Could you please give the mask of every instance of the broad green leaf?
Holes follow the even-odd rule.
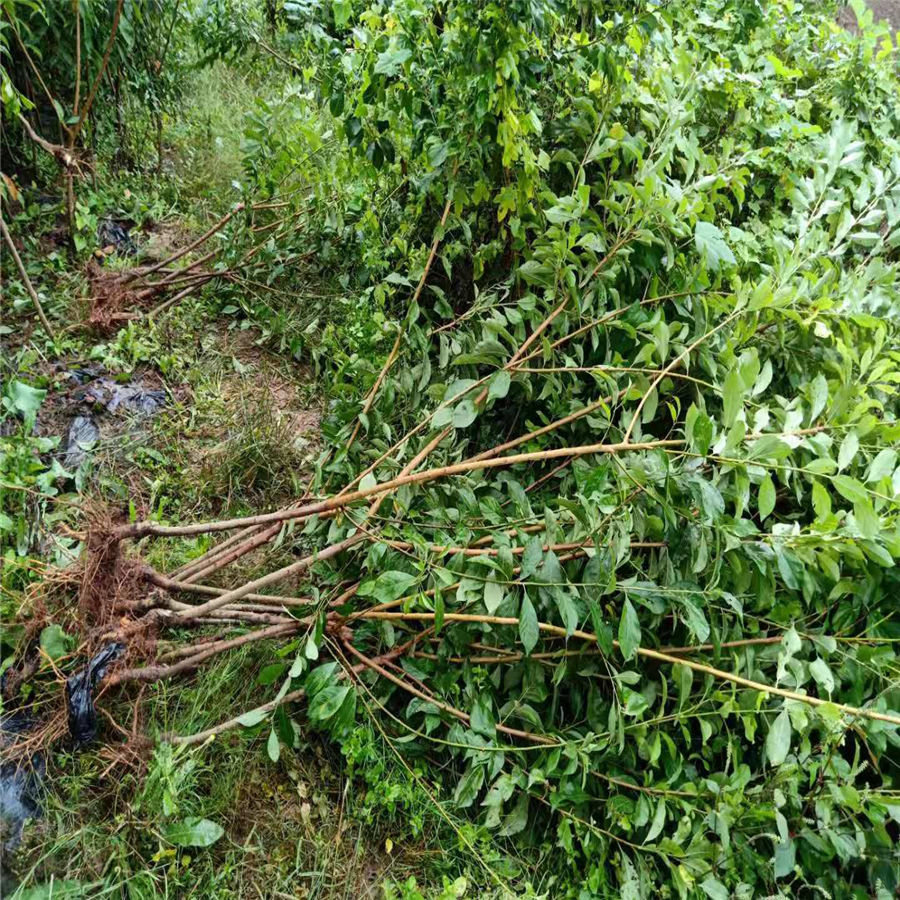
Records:
[[[859,449],[859,439],[855,430],[850,430],[845,436],[841,444],[838,455],[838,471],[845,469],[852,461]]]
[[[792,840],[778,844],[775,849],[773,873],[775,878],[783,878],[794,874],[794,870],[796,849],[796,842]]]
[[[541,536],[533,536],[525,543],[523,551],[520,578],[524,581],[534,574],[540,566],[543,559],[543,544]]]
[[[508,371],[500,370],[489,381],[488,399],[501,399],[507,396],[510,386],[511,379]]]
[[[489,739],[494,739],[496,732],[496,722],[494,714],[492,701],[489,693],[483,692],[477,698],[471,709],[470,718],[470,725],[473,731]]]
[[[408,49],[390,49],[383,52],[379,55],[373,72],[377,75],[383,75],[391,77],[397,74],[404,63],[412,57],[412,51]]]
[[[14,410],[21,414],[27,424],[33,423],[34,419],[42,404],[47,394],[47,390],[35,388],[23,382],[17,380],[13,380],[8,383],[7,394]]]
[[[810,672],[820,689],[830,696],[834,692],[835,683],[833,674],[830,668],[823,659],[817,657],[814,661],[810,663]]]
[[[310,721],[318,723],[326,723],[337,713],[351,689],[350,685],[330,684],[317,693],[309,702],[308,709],[308,714]]]
[[[834,475],[832,482],[839,493],[847,500],[851,502],[856,502],[867,499],[868,495],[864,486],[858,480],[848,476],[842,475]]]
[[[723,424],[726,429],[732,425],[741,409],[742,403],[743,384],[738,369],[732,369],[726,376],[723,393]]]
[[[278,762],[280,758],[280,751],[281,753],[280,742],[277,734],[273,726],[271,730],[267,743],[267,753],[272,762]]]
[[[828,387],[826,379],[820,373],[812,383],[810,387],[810,408],[809,421],[811,425],[814,422],[825,407],[828,399]]]
[[[832,507],[831,500],[831,496],[818,480],[814,480],[812,488],[812,500],[815,512],[818,519],[825,519],[831,512]]]
[[[418,580],[418,576],[398,571],[390,570],[380,574],[374,581],[365,581],[359,588],[358,595],[364,597],[371,596],[380,603],[390,602],[408,593]]]
[[[618,632],[618,638],[621,652],[626,661],[633,658],[641,642],[641,630],[639,618],[630,600],[626,596],[622,609]]]
[[[730,900],[732,894],[719,879],[712,875],[708,875],[700,884],[701,888],[710,900]]]
[[[520,611],[519,624],[519,635],[525,651],[526,655],[530,654],[537,643],[539,638],[539,634],[538,619],[527,591],[524,595]]]
[[[352,11],[353,5],[352,0],[332,0],[332,11],[336,28],[343,29],[349,21]]]
[[[892,474],[896,466],[898,457],[897,451],[891,448],[885,448],[879,452],[872,462],[869,471],[867,478],[868,482],[877,481]]]
[[[695,450],[699,455],[706,456],[712,441],[713,433],[713,427],[712,420],[703,412],[699,413],[694,422],[692,436],[692,443]]]
[[[173,824],[167,827],[164,834],[167,841],[178,846],[185,847],[205,848],[214,844],[225,834],[222,826],[208,819],[196,817],[189,817],[178,823]]]
[[[768,761],[772,766],[777,767],[783,763],[790,749],[792,729],[789,713],[785,708],[778,715],[769,730],[766,741],[766,750]]]
[[[660,835],[665,824],[666,816],[666,807],[664,798],[660,798],[657,803],[654,817],[647,834],[643,842],[645,844],[652,843]]]
[[[45,627],[41,632],[39,643],[42,650],[48,655],[51,660],[56,661],[66,655],[68,651],[71,639],[64,631],[60,625],[54,623]]]
[[[260,723],[266,718],[267,714],[263,709],[254,709],[238,717],[237,722],[244,727],[252,727]]]
[[[711,223],[703,221],[698,221],[695,227],[694,240],[696,248],[709,267],[714,270],[718,270],[722,266],[732,266],[736,264],[736,260],[721,231]]]
[[[454,795],[454,799],[458,807],[462,809],[466,808],[472,805],[478,794],[483,784],[484,778],[484,768],[479,765],[470,765],[470,767],[459,781]]]
[[[865,538],[874,539],[878,537],[881,531],[881,521],[868,498],[864,498],[855,502],[853,508],[853,517],[859,530],[861,535]]]
[[[484,583],[484,600],[485,606],[489,614],[493,614],[503,601],[505,595],[506,585],[497,581],[495,576],[491,575]]]
[[[466,428],[474,422],[478,415],[473,399],[467,398],[461,401],[453,410],[452,421],[454,428],[461,429]]]
[[[776,501],[776,491],[774,483],[770,476],[766,476],[760,485],[758,495],[758,508],[760,519],[764,520],[771,514],[774,509]]]

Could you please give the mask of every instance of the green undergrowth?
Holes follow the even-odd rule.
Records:
[[[240,515],[276,507],[303,492],[318,445],[323,402],[310,346],[325,344],[350,356],[364,332],[389,340],[337,284],[319,276],[303,283],[310,296],[299,307],[261,289],[213,284],[152,326],[138,321],[104,335],[88,327],[90,285],[85,275],[101,218],[126,221],[139,246],[163,236],[170,252],[205,229],[243,192],[244,116],[268,86],[265,73],[218,64],[195,73],[179,114],[166,119],[163,177],[101,161],[94,188],[80,191],[75,255],[65,240],[63,206],[49,170],[22,189],[9,221],[24,263],[58,335],[54,342],[32,324],[33,308],[23,285],[4,262],[2,497],[3,576],[0,597],[4,670],[15,660],[35,611],[44,616],[41,644],[67,672],[78,661],[72,587],[53,588],[35,607],[34,594],[47,565],[65,567],[83,550],[77,534],[101,514],[123,520],[147,517],[169,520]],[[163,733],[192,734],[264,701],[277,646],[234,652],[196,675],[104,698],[98,742],[77,753],[63,739],[48,747],[44,817],[25,827],[23,846],[4,862],[2,897],[207,897],[378,898],[385,878],[404,882],[434,868],[440,884],[436,835],[448,826],[372,725],[361,725],[345,757],[295,721],[299,744],[273,765],[259,728],[232,732],[206,746],[176,749],[155,741]],[[65,466],[66,431],[73,415],[92,411],[71,401],[70,370],[91,367],[124,384],[138,380],[166,393],[165,407],[148,419],[96,412],[105,432],[78,468]],[[135,550],[160,571],[171,571],[205,551],[207,539],[145,543]],[[274,547],[251,554],[211,583],[254,578],[292,558],[287,548]],[[222,836],[210,847],[180,846],[171,830],[198,819]],[[53,685],[53,667],[47,660],[23,693],[29,703]],[[101,264],[110,270],[126,268],[132,261],[112,255]],[[453,859],[442,868],[454,882],[465,873]]]
[[[264,752],[265,734],[254,728],[228,733],[201,747],[177,747],[167,744],[122,747],[107,726],[103,747],[79,754],[60,749],[50,762],[45,817],[29,828],[15,868],[22,887],[12,897],[27,897],[34,884],[77,883],[82,887],[73,896],[171,897],[175,896],[343,898],[380,897],[384,877],[404,882],[424,869],[442,870],[454,881],[465,876],[453,855],[441,860],[435,849],[453,838],[452,828],[439,817],[416,777],[398,764],[371,725],[358,727],[342,754],[328,748],[317,734],[304,732],[297,748],[273,764]],[[141,729],[147,733],[191,733],[252,704],[259,691],[256,680],[272,657],[264,651],[237,652],[194,678],[148,687],[137,705]],[[218,838],[211,847],[179,847],[176,828],[186,822],[203,820]],[[131,730],[136,691],[133,696],[107,708],[123,729]]]

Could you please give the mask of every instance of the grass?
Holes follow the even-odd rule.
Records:
[[[163,733],[193,734],[270,699],[278,686],[257,683],[261,671],[279,658],[277,645],[258,645],[226,655],[191,677],[112,692],[100,699],[100,736],[94,745],[77,753],[63,741],[48,748],[44,817],[26,826],[23,845],[5,864],[3,896],[24,900],[53,896],[155,898],[190,896],[221,898],[287,897],[344,900],[383,896],[382,885],[417,878],[431,897],[442,895],[441,875],[460,876],[465,857],[436,852],[459,842],[431,797],[370,721],[363,719],[340,749],[307,727],[301,707],[292,713],[293,743],[274,764],[265,752],[270,722],[228,734],[204,746],[176,749],[155,739]],[[87,521],[76,505],[86,500],[120,516],[156,516],[176,520],[273,508],[303,492],[314,456],[322,404],[310,372],[283,343],[280,348],[241,318],[220,315],[231,293],[219,286],[184,304],[157,326],[130,324],[105,340],[73,327],[55,355],[18,343],[5,363],[7,374],[47,388],[47,431],[64,434],[72,414],[62,370],[89,359],[104,366],[113,378],[151,377],[167,391],[167,406],[151,419],[105,418],[110,426],[69,492],[42,500],[44,521],[77,530]],[[240,169],[238,114],[254,93],[246,83],[215,68],[198,76],[186,119],[169,132],[180,183],[157,185],[124,172],[104,189],[109,197],[127,190],[146,208],[167,209],[168,225],[190,232],[212,214]],[[26,258],[57,319],[81,322],[86,315],[84,277],[70,268],[64,248],[53,249],[49,266],[40,264],[41,241],[53,233],[59,211],[48,208],[27,231]],[[255,552],[219,576],[221,585],[245,580],[295,558],[290,541]],[[22,561],[4,570],[2,615],[8,627],[29,604],[24,587],[35,575]],[[172,825],[190,818],[207,819],[224,829],[223,836],[209,848],[179,847],[166,838]],[[202,540],[152,542],[140,550],[151,564],[166,572],[204,551]],[[284,333],[303,331],[330,301],[334,286],[310,285],[318,305],[297,315],[283,300],[274,313]],[[58,704],[62,697],[50,666],[33,679],[34,695]],[[73,584],[46,593],[47,603],[73,608]],[[397,888],[397,897],[416,897],[411,888]],[[32,451],[13,436],[27,460]],[[15,640],[16,629],[7,627],[7,642]]]

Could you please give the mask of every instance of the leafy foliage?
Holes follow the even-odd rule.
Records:
[[[332,397],[310,494],[321,498],[278,534],[278,548],[305,554],[315,614],[307,634],[282,647],[257,683],[305,691],[308,723],[341,746],[351,771],[366,782],[365,809],[407,812],[409,833],[422,833],[421,795],[449,820],[476,873],[504,894],[591,898],[893,895],[898,890],[896,774],[900,709],[896,667],[900,469],[898,456],[900,168],[896,50],[890,34],[859,9],[860,35],[844,33],[821,3],[693,0],[676,3],[442,0],[286,2],[269,18],[253,3],[208,0],[194,9],[192,40],[212,58],[262,47],[284,86],[246,114],[241,208],[219,241],[223,315],[254,320],[296,358],[312,357]],[[162,753],[148,791],[170,818],[168,840],[181,846],[215,842],[217,825],[177,811],[177,786],[191,771]],[[302,740],[284,705],[237,719],[277,765]],[[28,432],[41,397],[16,381],[3,403]],[[316,268],[334,291],[299,311],[292,290]],[[410,775],[405,785],[387,781],[373,746],[375,731]],[[386,888],[396,896],[421,897],[415,881]],[[66,650],[64,635],[47,632],[48,653]],[[468,882],[447,880],[444,896],[463,895]],[[302,558],[275,575],[297,574]]]
[[[320,458],[320,482],[369,489],[409,470],[464,464],[456,471],[394,486],[366,520],[367,497],[305,531],[325,545],[374,529],[378,535],[338,569],[314,568],[318,585],[356,575],[354,648],[374,658],[405,646],[410,634],[431,625],[401,658],[402,682],[426,687],[419,695],[370,671],[359,691],[405,757],[442,753],[454,802],[499,836],[533,846],[552,839],[585,880],[578,896],[749,896],[781,890],[894,891],[899,873],[890,850],[897,821],[888,762],[897,751],[896,725],[846,716],[836,703],[897,717],[891,613],[900,545],[897,454],[897,258],[900,188],[894,46],[888,33],[871,25],[853,39],[821,11],[793,2],[752,5],[713,0],[674,7],[527,3],[411,2],[389,7],[339,4],[302,39],[288,27],[283,41],[335,117],[365,193],[391,199],[350,216],[356,186],[340,190],[324,235],[346,247],[350,277],[396,317],[402,350],[385,375],[364,356],[334,374],[337,402],[327,428],[334,446]],[[434,240],[440,248],[425,290],[409,300]],[[525,451],[527,462],[464,467],[484,456]],[[654,664],[651,653],[668,648],[686,662]],[[538,737],[518,740],[499,725]]]

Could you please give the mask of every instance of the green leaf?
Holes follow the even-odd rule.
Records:
[[[506,815],[500,828],[497,833],[499,837],[509,837],[519,833],[524,830],[528,822],[528,808],[530,799],[527,792],[521,791],[511,811]],[[463,891],[452,895],[459,898],[463,897]],[[450,895],[444,894],[447,900],[451,900]]]
[[[318,723],[325,723],[337,713],[351,689],[349,685],[330,684],[317,693],[309,702],[308,715],[310,721]]]
[[[502,399],[506,397],[510,387],[511,379],[509,374],[506,370],[501,370],[494,374],[490,380],[488,392],[488,399]]]
[[[891,448],[885,448],[875,457],[871,464],[867,478],[868,482],[877,481],[892,474],[896,466],[898,457],[897,451]]]
[[[732,425],[742,407],[743,382],[737,369],[732,369],[726,376],[723,393],[723,424],[726,429]]]
[[[790,455],[791,451],[790,445],[780,438],[773,435],[764,435],[750,445],[747,456],[751,460],[764,459],[776,461],[784,458]]]
[[[392,77],[398,73],[401,67],[406,61],[412,57],[412,51],[408,49],[389,49],[379,54],[374,69],[374,74]]]
[[[825,661],[818,657],[810,664],[810,672],[820,689],[827,693],[829,696],[833,693],[835,685],[835,680],[830,668]]]
[[[429,164],[433,169],[438,167],[447,159],[449,148],[446,143],[437,142],[431,144],[428,149],[428,158]]]
[[[458,784],[454,796],[454,800],[459,808],[466,808],[472,805],[480,790],[483,784],[484,778],[484,768],[480,765],[472,765],[464,775]]]
[[[767,475],[760,485],[758,495],[758,508],[760,520],[764,520],[771,514],[774,509],[776,501],[776,491],[774,483],[771,477]]]
[[[711,900],[729,900],[731,893],[722,882],[712,875],[709,875],[701,882],[700,887]]]
[[[812,383],[810,391],[810,410],[809,421],[810,425],[814,422],[825,407],[828,399],[828,387],[826,379],[820,373]]]
[[[41,631],[39,643],[42,650],[55,662],[67,654],[71,640],[59,624],[52,624],[47,626]]]
[[[526,655],[529,655],[537,643],[539,638],[538,618],[533,605],[526,591],[523,599],[520,611],[519,622],[519,635],[525,651]]]
[[[267,744],[267,751],[269,758],[276,763],[280,760],[280,742],[274,727],[271,729]]]
[[[685,665],[680,664],[673,667],[673,674],[675,678],[678,689],[678,707],[679,711],[684,708],[685,703],[688,701],[693,680],[693,670]]]
[[[848,466],[855,456],[859,448],[859,439],[855,430],[851,430],[846,435],[840,446],[838,457],[838,471],[841,471]]]
[[[867,497],[854,503],[853,517],[861,535],[865,538],[872,539],[879,537],[881,530],[881,520]]]
[[[287,667],[285,663],[276,663],[263,667],[257,679],[258,684],[264,686],[270,685],[278,681]]]
[[[838,492],[846,499],[851,502],[856,502],[867,499],[868,495],[866,490],[862,483],[851,477],[843,475],[835,475],[832,480],[833,483]]]
[[[732,266],[736,265],[736,260],[721,231],[714,224],[704,221],[698,221],[695,227],[694,240],[696,248],[710,269],[717,270],[723,265]]]
[[[540,536],[532,536],[524,546],[520,576],[523,581],[526,580],[535,573],[541,564],[543,557],[543,543]]]
[[[217,842],[224,834],[222,826],[208,819],[196,817],[189,817],[178,823],[170,825],[164,832],[165,840],[177,846],[203,848],[211,846]]]
[[[332,11],[336,28],[341,29],[345,28],[349,20],[352,13],[352,0],[332,0]]]
[[[713,423],[709,416],[701,412],[697,416],[694,422],[692,436],[692,442],[695,452],[702,456],[706,455],[712,442],[713,432]]]
[[[641,632],[640,623],[636,612],[630,600],[626,596],[621,613],[618,634],[620,649],[625,660],[630,660],[635,654],[641,643]]]
[[[773,872],[775,878],[782,878],[793,875],[794,871],[796,850],[796,843],[792,840],[779,843],[775,848]]]
[[[459,403],[453,410],[452,420],[453,428],[462,429],[466,428],[474,422],[477,417],[478,412],[472,399],[466,398]]]
[[[418,576],[394,570],[390,570],[382,573],[374,581],[365,581],[359,588],[358,595],[364,597],[371,596],[380,603],[390,602],[410,592],[410,588],[418,582]]]
[[[769,731],[766,741],[766,751],[769,762],[772,766],[777,767],[783,763],[790,749],[792,728],[788,711],[784,709],[776,718]]]
[[[505,595],[506,585],[496,580],[496,576],[492,575],[484,582],[484,600],[485,606],[489,614],[493,614],[503,601]]]
[[[21,414],[27,424],[33,424],[34,419],[42,404],[47,394],[46,390],[35,388],[21,381],[13,380],[7,385],[7,394],[14,410]]]
[[[664,798],[659,798],[653,820],[646,836],[643,842],[645,844],[652,843],[660,835],[665,824],[666,816],[666,807]]]
[[[812,488],[812,501],[816,515],[819,520],[825,519],[831,512],[832,507],[830,494],[821,484],[818,480],[814,480]]]
[[[470,715],[470,725],[473,731],[489,739],[493,739],[496,734],[496,725],[491,697],[485,692],[479,695],[472,707]]]
[[[254,709],[238,717],[237,722],[244,727],[252,727],[260,723],[266,718],[267,714],[263,709]]]

